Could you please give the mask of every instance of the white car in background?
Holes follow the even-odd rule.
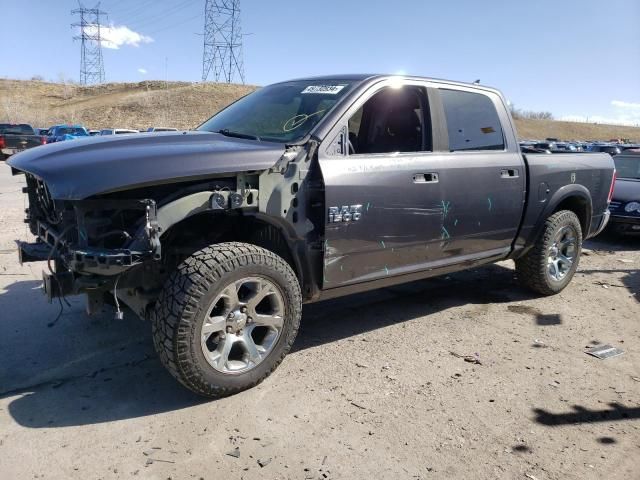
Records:
[[[175,128],[171,127],[149,127],[146,132],[149,133],[160,132],[179,131]]]
[[[131,129],[113,128],[111,129],[104,129],[100,130],[100,135],[103,136],[108,135],[129,134],[134,134],[141,133],[137,130]]]

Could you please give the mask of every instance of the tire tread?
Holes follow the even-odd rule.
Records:
[[[255,386],[269,376],[281,362],[290,349],[297,334],[301,314],[302,296],[297,278],[287,262],[269,250],[249,244],[238,242],[229,242],[208,246],[188,257],[169,277],[153,311],[152,322],[152,335],[155,348],[162,363],[172,376],[187,388],[201,395],[216,398],[227,396]],[[198,303],[214,283],[235,270],[252,264],[267,266],[280,272],[293,286],[293,297],[285,308],[292,308],[293,328],[283,333],[287,335],[284,348],[268,370],[264,374],[250,382],[232,388],[212,384],[204,380],[197,367],[190,346],[190,334],[197,319]]]
[[[543,231],[533,247],[522,257],[516,260],[516,269],[520,282],[526,287],[538,293],[545,295],[553,295],[559,293],[570,281],[579,261],[582,241],[582,233],[579,219],[574,212],[567,210],[562,210],[555,213],[546,219]],[[574,271],[570,273],[568,280],[557,286],[550,284],[547,277],[547,251],[557,229],[561,226],[571,223],[575,227],[578,234],[577,242],[578,246]]]

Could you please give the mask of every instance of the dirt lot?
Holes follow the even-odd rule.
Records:
[[[139,478],[168,479],[452,479],[640,479],[640,241],[605,237],[588,243],[579,272],[568,289],[554,298],[537,298],[517,286],[509,263],[305,307],[302,329],[293,351],[274,374],[256,389],[218,401],[204,401],[181,388],[163,369],[153,353],[149,325],[130,317],[115,322],[111,311],[90,319],[83,315],[83,299],[76,298],[54,326],[48,327],[60,308],[47,303],[39,291],[41,264],[18,265],[13,239],[26,237],[20,178],[11,178],[7,167],[0,165],[0,478],[5,479],[42,478],[50,479]],[[601,361],[583,353],[588,346],[607,342],[626,351],[622,356]],[[456,355],[476,355],[481,364],[470,363]]]

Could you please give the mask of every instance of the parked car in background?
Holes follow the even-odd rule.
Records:
[[[100,135],[100,130],[90,129],[88,132],[90,136],[95,136]]]
[[[27,124],[0,124],[0,160],[4,160],[12,155],[21,151],[47,143],[46,138],[37,134],[31,126]]]
[[[76,139],[79,138],[88,137],[89,135],[86,129],[80,125],[56,125],[49,128],[47,139],[47,143],[52,143]]]
[[[146,132],[150,133],[157,132],[176,131],[178,131],[178,129],[170,127],[149,127]]]
[[[520,148],[522,153],[530,153],[528,154],[537,153],[550,154],[551,152],[550,150],[537,148],[533,145],[520,143]]]
[[[556,143],[554,142],[538,142],[533,145],[533,148],[545,153],[551,153],[557,150],[556,147]]]
[[[617,178],[615,184],[612,200],[609,207],[611,213],[610,222],[610,229],[618,233],[624,234],[631,233],[640,234],[640,153],[625,153],[614,156],[614,161],[616,168]]]
[[[562,154],[562,162],[546,154],[521,154],[506,100],[499,91],[484,86],[413,77],[352,75],[289,81],[261,88],[227,107],[193,131],[111,138],[47,146],[17,155],[9,162],[15,174],[25,174],[29,204],[27,223],[39,242],[18,244],[22,262],[49,259],[55,268],[43,275],[48,298],[87,293],[89,311],[97,311],[105,299],[117,305],[117,318],[121,318],[120,301],[152,324],[154,343],[163,365],[184,385],[199,394],[214,397],[229,395],[257,385],[277,367],[296,340],[303,304],[444,274],[507,259],[515,260],[519,280],[543,296],[561,292],[577,270],[583,240],[597,235],[607,224],[615,164],[609,154]]]
[[[48,135],[49,128],[34,128],[34,130],[37,135],[46,136]]]
[[[620,154],[622,151],[621,147],[617,145],[592,145],[589,150],[589,152],[595,152],[608,153],[613,156]]]
[[[570,143],[562,142],[559,142],[555,143],[555,153],[564,152],[576,152],[578,151],[577,147],[574,144]]]
[[[640,144],[626,144],[621,146],[623,153],[630,150],[636,150],[640,149]]]
[[[111,128],[109,129],[104,129],[100,130],[100,135],[103,136],[112,135],[129,134],[133,134],[140,133],[138,130],[121,128]]]

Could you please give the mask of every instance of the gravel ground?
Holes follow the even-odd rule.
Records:
[[[149,325],[130,316],[121,321],[113,320],[113,311],[91,318],[85,317],[83,299],[75,297],[54,326],[48,327],[58,314],[60,306],[48,304],[39,290],[42,263],[18,265],[13,239],[28,237],[22,220],[24,204],[20,177],[11,178],[8,167],[0,167],[0,478],[107,479],[136,477],[158,479],[440,479],[463,478],[486,479],[640,479],[640,239],[601,238],[587,243],[578,274],[562,295],[540,299],[516,285],[511,262],[305,307],[302,328],[293,351],[272,376],[255,389],[218,401],[204,401],[180,387],[162,368],[153,351]],[[584,353],[586,348],[603,342],[623,349],[624,355],[602,361]],[[465,361],[468,354],[480,363]]]

